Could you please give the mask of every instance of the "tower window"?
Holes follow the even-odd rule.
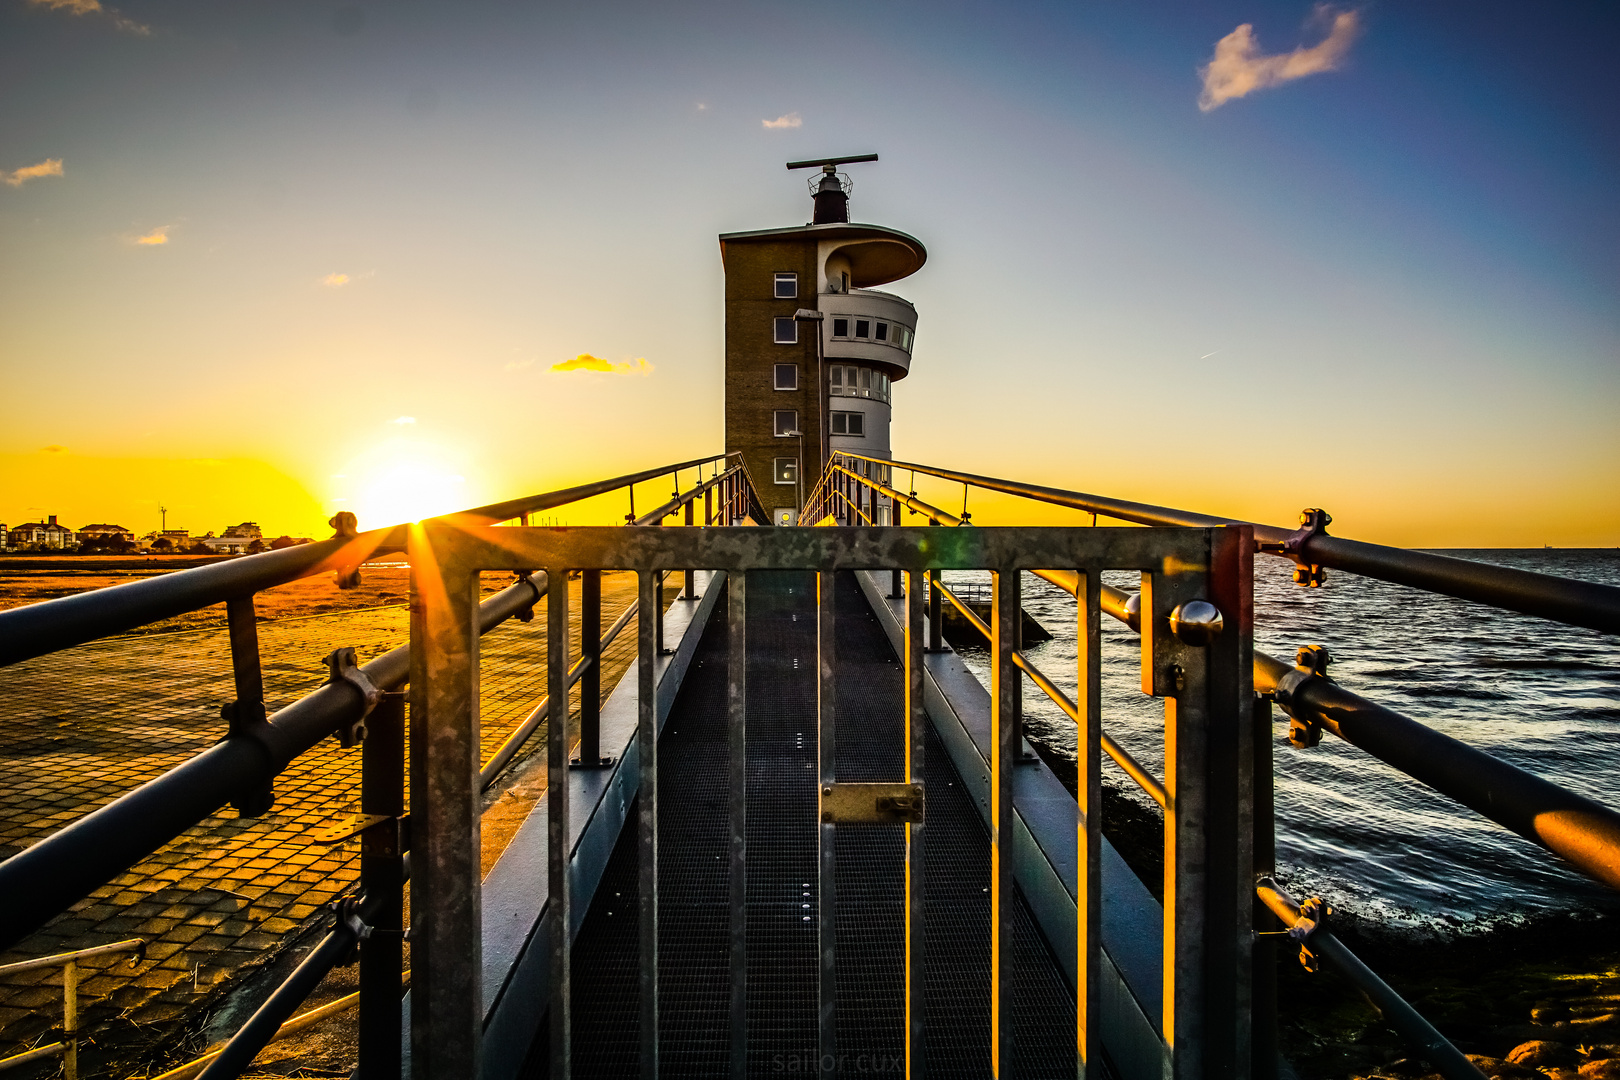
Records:
[[[857,412],[851,412],[833,411],[831,415],[831,434],[838,435],[864,436],[864,414]]]
[[[876,341],[887,341],[889,327],[887,323],[877,321],[874,336]]]
[[[843,388],[843,383],[844,367],[841,365],[830,365],[829,374],[829,384],[832,392],[837,393],[841,393]]]
[[[791,364],[775,364],[774,369],[774,389],[781,391],[794,391],[798,389],[798,366]]]
[[[797,325],[793,317],[776,317],[774,321],[774,342],[780,344],[797,344]]]
[[[870,335],[870,324],[868,320],[855,320],[855,336],[858,338],[868,338]]]
[[[774,462],[774,483],[781,485],[791,485],[797,483],[797,460],[793,457],[775,457]]]
[[[849,335],[849,320],[846,318],[835,318],[833,321],[833,336],[836,338],[847,338]]]
[[[774,431],[776,436],[784,437],[798,433],[798,415],[797,410],[774,410]]]
[[[775,290],[774,294],[776,298],[792,299],[797,297],[797,274],[789,272],[777,272],[775,276]]]

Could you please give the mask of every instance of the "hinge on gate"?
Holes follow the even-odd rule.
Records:
[[[1256,542],[1257,551],[1285,556],[1295,563],[1293,579],[1296,584],[1307,587],[1320,587],[1325,581],[1325,569],[1318,564],[1310,563],[1303,553],[1303,549],[1307,542],[1317,536],[1326,536],[1326,526],[1331,523],[1331,515],[1321,508],[1308,508],[1300,512],[1301,527],[1279,542]]]
[[[925,812],[925,789],[923,784],[887,783],[835,783],[823,785],[820,790],[820,820],[824,823],[844,824],[859,823],[892,824],[923,821]]]

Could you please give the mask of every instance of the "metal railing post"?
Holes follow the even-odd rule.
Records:
[[[409,654],[412,839],[411,903],[413,980],[411,999],[412,1073],[421,1080],[478,1075],[484,1016],[482,999],[479,746],[475,687],[478,658],[477,573],[445,564],[418,531],[412,535],[412,549],[425,542],[431,550],[412,552],[411,618],[412,644]],[[556,605],[564,589],[555,588],[547,605]]]
[[[637,826],[640,972],[639,970],[641,1080],[658,1080],[659,1066],[658,936],[659,932],[658,863],[658,768],[656,674],[657,655],[652,614],[655,604],[653,572],[638,572],[638,717],[636,738],[639,782]]]
[[[1140,608],[1144,691],[1165,698],[1165,833],[1163,1034],[1175,1080],[1214,1075],[1248,1075],[1250,1060],[1250,975],[1252,919],[1251,752],[1248,744],[1252,723],[1252,537],[1242,528],[1209,529],[1209,572],[1144,573]],[[1223,628],[1206,640],[1172,633],[1170,616],[1180,605],[1198,600],[1213,602],[1222,614]]]
[[[579,749],[575,764],[587,768],[595,768],[610,763],[602,752],[600,738],[601,671],[601,570],[583,570],[581,574],[579,642],[583,667],[579,681]]]
[[[684,587],[683,592],[684,598],[690,601],[696,599],[695,569],[688,568],[684,570]],[[685,526],[690,527],[694,526],[695,500],[686,502],[685,509]]]
[[[1257,696],[1254,701],[1251,733],[1253,805],[1253,875],[1268,878],[1275,870],[1275,807],[1273,783],[1273,704],[1269,697]],[[1279,1051],[1277,1021],[1277,954],[1274,936],[1255,936],[1251,961],[1253,1026],[1252,1043],[1253,1077],[1257,1080],[1278,1080],[1277,1062]],[[1252,927],[1257,932],[1274,930],[1276,920],[1257,896],[1253,903]]]
[[[247,730],[266,719],[262,673],[253,594],[226,601],[227,625],[236,698],[230,708],[233,725]],[[244,792],[232,801],[240,816],[248,818],[262,816],[274,806],[273,779]]]
[[[1017,893],[1014,854],[1014,818],[1013,795],[1014,770],[1021,751],[1021,734],[1018,719],[1018,689],[1023,676],[1015,665],[1018,620],[1021,614],[1019,570],[1003,567],[992,572],[991,771],[991,992],[990,996],[991,1062],[993,1075],[1004,1077],[1012,1074],[1014,1054],[1012,975],[1009,969],[1012,953],[1011,942]]]
[[[941,595],[939,590],[940,574],[938,570],[930,570],[927,575],[928,585],[928,637],[927,652],[938,653],[944,650],[943,640]]]
[[[727,683],[728,717],[729,852],[730,1074],[735,1080],[746,1080],[748,1073],[747,982],[747,682],[747,572],[737,571],[728,575],[728,660]]]
[[[818,973],[818,1064],[837,1060],[836,883],[836,824],[824,819],[818,824],[817,933],[819,962]],[[836,683],[835,678],[836,574],[828,572],[817,572],[817,733],[818,781],[825,796],[836,781]]]
[[[403,947],[403,907],[404,863],[400,819],[405,813],[405,693],[385,692],[367,719],[365,739],[362,743],[361,814],[388,816],[393,822],[363,832],[360,880],[372,917],[372,933],[361,945],[359,964],[358,1056],[361,1080],[398,1080],[401,1073],[400,993]]]
[[[915,821],[905,823],[905,996],[906,1018],[905,1043],[908,1080],[919,1080],[926,1075],[924,980],[925,822]],[[924,691],[924,609],[926,592],[921,571],[907,571],[905,615],[905,784],[919,784],[924,773],[927,719]]]
[[[554,1080],[569,1080],[571,1073],[571,960],[572,900],[568,870],[570,840],[569,759],[569,680],[570,636],[566,566],[548,568],[547,625],[548,694],[551,704],[547,742],[548,758],[547,814],[548,908],[550,927],[548,980],[550,992],[549,1024],[550,1076]]]
[[[1077,699],[1080,716],[1077,726],[1078,761],[1077,792],[1080,804],[1077,841],[1076,936],[1076,1043],[1080,1077],[1093,1080],[1104,1074],[1101,1065],[1101,952],[1102,948],[1101,829],[1102,808],[1101,799],[1101,575],[1098,567],[1087,567],[1077,580],[1078,664]]]
[[[79,1020],[78,1015],[78,967],[75,959],[67,959],[63,969],[64,1018],[63,1028],[64,1036],[64,1075],[67,1080],[78,1080],[78,1064],[77,1060]]]

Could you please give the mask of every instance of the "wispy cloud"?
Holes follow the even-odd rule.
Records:
[[[98,0],[27,0],[32,6],[57,11],[63,11],[76,16],[94,15],[108,18],[117,29],[140,36],[149,36],[152,32],[150,27],[129,18],[114,9],[104,7]]]
[[[68,449],[62,445],[52,444],[41,448],[40,452],[49,455],[58,455],[68,453]]]
[[[160,226],[146,234],[135,238],[134,243],[138,245],[149,246],[166,245],[169,241],[168,233],[173,226]]]
[[[27,166],[8,172],[0,172],[0,176],[8,186],[19,187],[30,180],[45,177],[59,177],[63,175],[63,165],[61,159],[51,158],[34,165]]]
[[[1335,70],[1340,67],[1362,28],[1359,12],[1355,10],[1337,10],[1328,5],[1317,5],[1312,21],[1329,24],[1329,31],[1325,39],[1315,46],[1296,48],[1292,53],[1262,54],[1251,24],[1243,24],[1217,42],[1212,62],[1198,70],[1204,85],[1198,103],[1200,111],[1211,111],[1230,100],[1243,97],[1252,92],[1311,75]]]
[[[584,352],[572,359],[553,364],[551,370],[557,372],[585,371],[618,374],[650,375],[655,368],[644,358],[619,362],[612,362]]]
[[[339,288],[349,283],[352,280],[348,274],[335,272],[327,275],[321,279],[321,284],[333,288]]]
[[[795,129],[802,126],[802,119],[799,113],[795,111],[781,116],[774,120],[762,120],[762,124],[765,129]]]
[[[403,415],[389,421],[390,424],[402,426],[415,425],[417,422],[414,416]]]
[[[531,357],[524,359],[509,362],[502,366],[504,371],[520,371],[525,370],[533,366],[535,359]]]

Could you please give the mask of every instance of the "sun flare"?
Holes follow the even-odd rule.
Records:
[[[387,445],[367,453],[335,477],[341,487],[333,501],[334,508],[354,511],[362,529],[412,522],[465,508],[468,502],[465,472],[437,448],[414,442],[390,441]]]

